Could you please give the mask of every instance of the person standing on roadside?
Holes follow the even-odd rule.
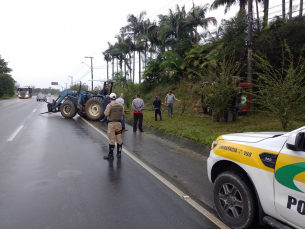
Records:
[[[162,116],[161,105],[165,105],[166,107],[166,104],[162,103],[158,96],[156,96],[156,99],[154,101],[152,106],[155,110],[155,121],[157,121],[157,117],[158,113],[160,117],[160,121],[162,120]]]
[[[103,101],[102,103],[103,109],[104,113],[105,111],[107,106],[110,102],[110,98],[109,95],[106,95],[106,97]],[[106,125],[107,120],[107,116],[105,114],[104,117],[102,120],[103,125],[105,125],[106,127],[107,123]]]
[[[165,100],[165,104],[167,104],[168,110],[168,115],[173,115],[173,101],[174,99],[179,102],[181,101],[177,99],[173,93],[172,95],[172,91],[168,91],[170,92],[166,95]]]
[[[137,130],[137,124],[139,120],[139,130],[140,132],[144,132],[142,127],[143,117],[144,101],[141,99],[139,94],[137,94],[135,99],[133,100],[132,104],[134,120],[133,125],[133,132],[136,132]]]
[[[123,93],[120,93],[120,96],[117,100],[116,98],[116,102],[120,104],[124,107],[124,97]],[[125,128],[125,115],[122,115],[121,119],[122,131],[127,131]]]
[[[108,118],[108,130],[107,130],[109,141],[109,152],[107,156],[104,156],[104,159],[113,160],[114,158],[113,152],[115,147],[115,140],[117,143],[117,157],[121,159],[122,143],[121,134],[122,132],[121,117],[124,113],[124,109],[120,104],[116,102],[116,96],[115,92],[110,94],[111,103],[108,104],[104,113]]]

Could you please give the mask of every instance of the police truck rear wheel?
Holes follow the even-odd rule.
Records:
[[[63,117],[68,118],[73,118],[76,114],[76,110],[74,105],[73,102],[69,101],[67,101],[62,104],[61,105],[60,110]]]
[[[100,121],[103,116],[103,112],[102,99],[96,97],[92,97],[94,98],[89,99],[85,105],[85,111],[88,118],[94,121]]]
[[[217,177],[214,183],[213,193],[214,199],[214,203],[218,214],[222,221],[230,227],[233,228],[249,228],[254,222],[256,214],[256,206],[254,196],[246,181],[239,175],[233,171],[229,171],[221,174]]]

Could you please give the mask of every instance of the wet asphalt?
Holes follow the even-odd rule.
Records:
[[[60,113],[38,114],[47,110],[45,102],[36,102],[36,98],[24,100],[15,99],[0,101],[0,208],[0,228],[176,228],[218,228],[214,224],[139,165],[123,152],[122,158],[111,161],[104,160],[103,156],[108,153],[108,140],[91,127],[78,116],[72,119],[64,119]],[[206,177],[206,156],[193,152],[148,133],[133,133],[131,127],[127,126],[129,130],[123,133],[123,146],[149,166],[214,214],[212,198],[212,186]],[[92,125],[105,132],[107,128],[99,122],[91,122]]]

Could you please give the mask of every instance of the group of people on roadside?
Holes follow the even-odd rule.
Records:
[[[125,127],[124,94],[120,92],[120,96],[121,97],[117,98],[115,93],[111,93],[110,95],[106,95],[106,98],[103,102],[104,117],[102,122],[105,126],[108,121],[108,128],[107,132],[109,141],[109,152],[107,156],[104,156],[104,159],[110,160],[114,159],[114,154],[115,142],[117,142],[117,157],[121,159],[122,143],[123,145],[121,135],[123,131],[128,131]],[[133,122],[133,132],[136,133],[138,127],[140,132],[144,132],[142,125],[143,119],[144,101],[141,99],[138,93],[132,103],[134,121]],[[157,121],[157,116],[160,115],[160,121],[162,120],[162,116],[161,105],[167,106],[168,110],[168,116],[173,115],[173,100],[180,101],[172,93],[172,91],[169,91],[165,98],[165,103],[162,103],[157,95],[152,105],[155,110],[155,121]]]

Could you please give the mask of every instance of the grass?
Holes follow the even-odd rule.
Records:
[[[12,96],[9,96],[5,95],[1,97],[0,96],[0,100],[10,99],[14,98],[18,98],[17,97],[16,95]]]
[[[280,122],[269,116],[264,113],[256,112],[243,116],[238,117],[236,121],[227,123],[213,122],[211,116],[203,114],[193,110],[186,112],[182,115],[179,109],[174,109],[174,116],[168,116],[166,108],[163,108],[162,117],[162,121],[155,121],[154,116],[154,111],[149,109],[144,110],[143,115],[143,123],[156,129],[179,136],[184,137],[205,145],[209,145],[220,135],[231,133],[251,132],[270,131],[283,131]],[[305,125],[305,120],[303,121],[296,121],[291,124],[288,131],[298,128]],[[127,119],[133,120],[132,113],[126,116]],[[177,103],[173,106],[177,105]]]

